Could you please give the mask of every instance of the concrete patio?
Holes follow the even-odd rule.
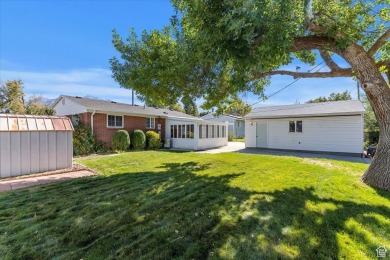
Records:
[[[253,154],[269,155],[280,156],[293,156],[303,158],[316,158],[337,160],[341,161],[356,162],[368,164],[373,160],[370,158],[366,158],[350,156],[338,155],[322,153],[316,153],[297,151],[287,151],[267,149],[255,148],[246,148],[245,143],[239,142],[229,142],[227,146],[209,150],[201,151],[197,153],[203,153],[212,154],[228,152],[233,152]]]
[[[87,170],[82,170],[80,171],[74,171],[70,172],[47,175],[35,176],[19,178],[13,178],[2,180],[0,180],[0,192],[2,192],[19,189],[33,186],[57,182],[78,178],[96,175],[92,172]]]

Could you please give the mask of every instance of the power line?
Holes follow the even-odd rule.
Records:
[[[296,79],[292,82],[288,84],[284,87],[275,92],[268,96],[268,98],[269,98],[277,94],[282,91],[296,82],[301,79],[300,77]],[[320,66],[320,65],[324,63],[324,61],[323,61],[308,71],[309,72],[313,71],[315,69]],[[252,107],[257,104],[261,102],[263,100],[259,100],[261,101],[258,101],[251,105]],[[325,66],[324,64],[322,67],[317,70],[317,72]]]

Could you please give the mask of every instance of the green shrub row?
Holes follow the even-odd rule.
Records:
[[[156,132],[152,131],[147,131],[146,134],[141,130],[134,130],[130,137],[129,133],[125,130],[118,130],[114,135],[112,139],[112,144],[111,149],[115,151],[125,151],[130,149],[131,146],[134,150],[153,149],[160,149],[162,146],[162,142],[160,136]],[[75,156],[84,155],[95,153],[102,153],[107,151],[104,143],[96,139],[92,133],[91,128],[87,126],[80,123],[75,127],[73,137],[73,152]]]
[[[125,151],[131,148],[135,150],[152,149],[158,149],[162,147],[162,142],[160,136],[156,132],[152,131],[147,131],[146,134],[141,130],[134,130],[130,136],[128,132],[124,130],[118,130],[113,137],[112,142],[112,149],[116,151]]]

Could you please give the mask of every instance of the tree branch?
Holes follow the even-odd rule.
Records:
[[[336,42],[333,38],[325,36],[318,36],[312,35],[310,36],[305,36],[297,37],[294,39],[294,43],[291,49],[291,52],[296,52],[306,50],[329,50],[335,53],[340,54],[341,54],[341,49],[337,46]]]
[[[384,34],[377,39],[377,40],[371,47],[367,52],[367,55],[371,57],[385,44],[387,40],[390,36],[390,29],[387,29]]]
[[[333,60],[328,52],[324,50],[319,50],[321,56],[327,65],[331,70],[339,70],[340,68]]]
[[[257,79],[275,75],[287,75],[291,76],[295,78],[318,78],[339,77],[349,77],[353,76],[352,69],[350,68],[346,68],[348,69],[340,69],[328,72],[296,72],[283,70],[279,70],[262,73],[255,74],[253,79]]]

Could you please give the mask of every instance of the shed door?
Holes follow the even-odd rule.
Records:
[[[257,122],[256,125],[256,146],[259,147],[263,148],[267,148],[267,123],[265,122]]]

